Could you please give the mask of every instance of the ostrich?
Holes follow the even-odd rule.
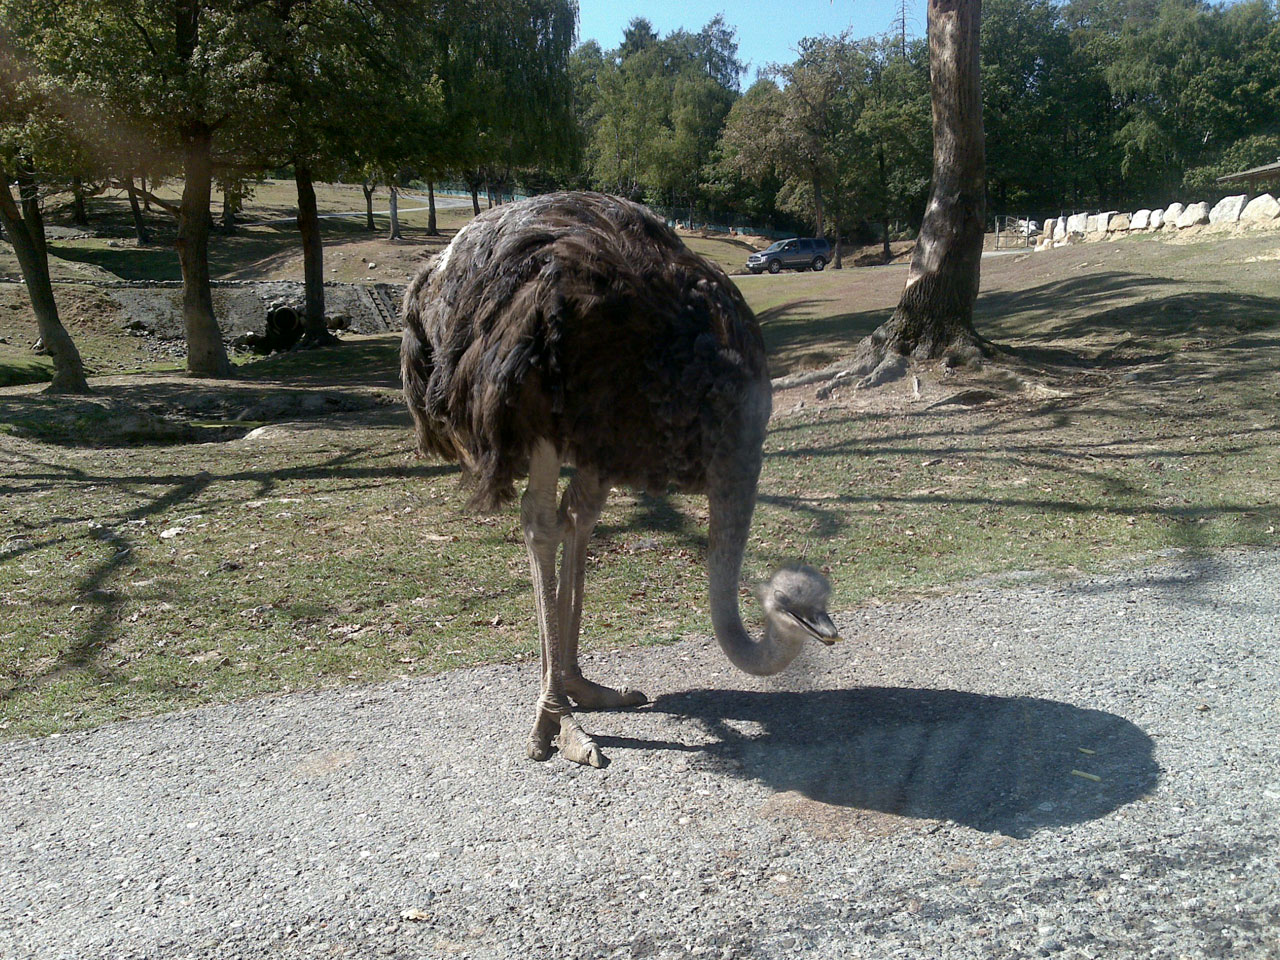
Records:
[[[709,606],[715,637],[732,663],[749,674],[768,675],[786,668],[810,638],[830,644],[839,638],[825,608],[830,585],[811,566],[784,568],[758,590],[766,624],[762,638],[748,636],[738,612],[739,577],[755,499],[772,396],[759,324],[739,292],[719,268],[689,250],[663,222],[639,204],[596,193],[576,192],[540,196],[490,209],[463,228],[439,257],[416,274],[403,304],[402,378],[420,453],[458,461],[473,488],[472,506],[489,510],[515,498],[515,480],[528,477],[519,511],[530,562],[541,641],[541,690],[526,751],[531,759],[547,760],[554,739],[566,759],[599,767],[604,757],[571,710],[635,707],[647,701],[640,691],[610,688],[586,679],[578,666],[578,643],[587,543],[612,486],[707,493],[709,511]],[[556,508],[560,471],[565,463],[576,468]],[[555,562],[563,545],[558,580]]]

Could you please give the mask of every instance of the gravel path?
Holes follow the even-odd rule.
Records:
[[[1252,553],[1175,563],[1148,572],[1061,584],[990,588],[837,617],[849,642],[808,652],[783,678],[761,682],[732,672],[709,640],[600,656],[587,669],[602,679],[636,683],[657,699],[649,709],[586,718],[613,762],[603,771],[521,759],[537,668],[505,665],[363,688],[260,700],[0,747],[0,958],[28,958],[567,957],[1280,957],[1280,645],[1277,641],[1279,553]]]

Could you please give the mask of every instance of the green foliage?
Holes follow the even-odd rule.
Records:
[[[661,40],[643,18],[632,22],[619,49],[605,53],[593,42],[574,51],[571,70],[577,125],[585,145],[587,170],[592,184],[615,193],[675,205],[699,204],[704,196],[701,184],[708,178],[721,128],[738,95],[738,79],[742,72],[733,29],[718,15],[696,34],[679,29]]]

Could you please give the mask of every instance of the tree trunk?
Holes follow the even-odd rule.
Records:
[[[233,373],[213,310],[208,253],[212,175],[211,150],[212,134],[207,124],[189,124],[183,132],[184,186],[180,209],[176,245],[183,278],[183,312],[187,344],[187,370],[193,376],[229,378]]]
[[[833,268],[837,270],[843,269],[842,250],[842,237],[837,226],[836,235],[834,242],[834,259]]]
[[[860,345],[857,367],[865,373],[894,360],[895,355],[924,359],[948,358],[952,362],[974,361],[988,350],[973,328],[973,310],[979,287],[984,222],[985,170],[979,63],[981,0],[928,0],[928,23],[933,121],[933,176],[931,193],[912,258],[904,290],[894,314]]]
[[[812,184],[814,193],[815,217],[815,237],[823,237],[825,227],[824,220],[824,205],[820,179],[815,175],[812,180]]]
[[[473,182],[469,184],[469,188],[473,207],[473,216],[479,216],[481,212],[478,197],[478,183]]]
[[[151,206],[150,191],[147,186],[147,177],[145,173],[139,177],[142,192],[143,202],[143,208],[146,213],[151,213]],[[154,189],[154,181],[151,188]]]
[[[139,203],[138,190],[134,183],[133,178],[129,177],[126,183],[126,189],[129,200],[133,223],[138,244],[144,246],[148,244],[150,239]]]
[[[427,235],[432,236],[438,236],[437,219],[436,207],[433,181],[428,181],[428,190],[429,216],[427,230]]]
[[[883,205],[882,222],[882,237],[883,249],[882,254],[884,263],[890,263],[892,256],[889,234],[887,164],[884,150],[882,145],[878,150],[878,166],[881,201]]]
[[[52,357],[54,365],[54,377],[47,391],[57,393],[90,393],[81,358],[70,336],[60,321],[49,274],[43,224],[33,180],[28,171],[18,176],[22,204],[21,213],[10,192],[8,171],[0,174],[0,217],[21,268],[36,319],[40,339]]]
[[[223,185],[222,198],[221,227],[225,233],[231,233],[235,231],[236,215],[241,207],[242,192],[239,183],[229,182]]]
[[[74,177],[72,183],[73,205],[73,223],[79,226],[89,226],[86,204],[86,200],[81,177]]]
[[[389,214],[390,224],[388,239],[393,240],[400,240],[402,237],[398,215],[398,187],[393,182],[390,186]]]
[[[376,181],[371,181],[366,183],[362,183],[361,186],[366,202],[366,229],[371,232],[376,230],[373,211],[373,198],[376,187]]]
[[[338,342],[337,338],[328,332],[325,317],[323,250],[316,199],[311,171],[305,164],[295,163],[295,178],[298,195],[298,224],[302,240],[303,251],[305,299],[302,348],[310,348]]]

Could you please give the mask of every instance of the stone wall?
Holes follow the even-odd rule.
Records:
[[[1189,230],[1231,230],[1253,227],[1280,229],[1280,201],[1268,193],[1251,198],[1247,193],[1223,198],[1211,208],[1206,202],[1175,202],[1162,209],[1141,209],[1131,212],[1109,211],[1092,214],[1082,213],[1046,221],[1035,249],[1041,250],[1075,243],[1157,233],[1170,236]]]

